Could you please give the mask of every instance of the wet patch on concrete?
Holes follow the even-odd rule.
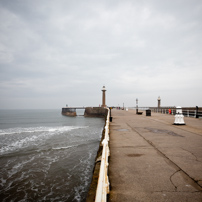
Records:
[[[134,146],[122,146],[122,148],[137,148]]]
[[[144,154],[127,154],[128,157],[139,157],[143,155]]]
[[[120,148],[147,148],[148,150],[148,147],[143,145],[141,146],[123,146]]]
[[[164,134],[165,134],[178,137],[185,137],[183,136],[178,134],[173,132],[173,131],[158,129],[146,127],[144,128],[146,129],[153,133]]]
[[[120,127],[120,125],[114,124],[112,122],[111,127]]]
[[[118,131],[125,132],[126,131],[130,131],[127,129],[115,129]]]

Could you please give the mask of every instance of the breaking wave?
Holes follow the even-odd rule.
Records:
[[[84,128],[86,127],[76,126],[70,126],[54,127],[48,127],[42,126],[40,127],[35,127],[21,128],[21,127],[5,129],[1,130],[3,129],[0,130],[0,135],[19,134],[22,133],[29,133],[46,132],[61,132],[70,131],[74,129]]]
[[[64,126],[60,127],[39,127],[19,128],[12,128],[1,130],[0,131],[0,135],[6,135],[2,143],[1,141],[0,154],[2,155],[6,153],[15,152],[30,146],[33,148],[41,143],[41,144],[46,140],[56,135],[62,134],[69,131],[82,128],[86,128],[85,127],[77,126]]]

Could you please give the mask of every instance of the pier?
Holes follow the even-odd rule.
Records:
[[[107,114],[107,109],[102,107],[65,107],[63,108],[62,109],[62,113],[64,116],[68,116],[72,117],[77,116],[76,110],[79,109],[85,109],[84,114],[85,117],[102,117],[106,118]]]
[[[65,106],[67,107],[63,107],[62,110],[62,115],[69,116],[73,116],[71,117],[77,116],[76,110],[79,109],[85,109],[84,114],[85,117],[102,117],[106,118],[108,113],[108,111],[106,107],[107,107],[106,104],[106,89],[104,85],[101,90],[102,92],[102,103],[101,107],[68,107],[68,105]]]
[[[174,115],[158,113],[152,112],[151,116],[146,116],[144,111],[142,116],[136,115],[136,110],[120,110],[112,109],[113,122],[110,123],[109,142],[110,153],[109,166],[109,170],[110,192],[108,196],[108,201],[116,202],[129,201],[133,202],[137,201],[140,202],[185,201],[202,201],[202,119],[198,119],[189,117],[185,117],[186,125],[180,126],[173,125],[174,119]]]

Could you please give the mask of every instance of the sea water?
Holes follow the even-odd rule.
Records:
[[[0,110],[0,201],[85,201],[89,187],[91,182],[94,163],[102,133],[104,123],[104,119],[100,118],[86,118],[82,116],[73,117],[69,117],[61,115],[61,110]],[[82,114],[84,112],[76,112]]]

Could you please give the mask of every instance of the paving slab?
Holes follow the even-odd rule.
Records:
[[[112,109],[112,115],[113,119],[110,125],[110,144],[109,177],[111,190],[107,201],[145,201],[143,202],[152,201],[184,201],[202,201],[202,120],[193,118],[185,117],[185,121],[186,125],[180,126],[173,125],[174,119],[174,115],[169,115],[157,113],[152,113],[151,116],[146,116],[145,112],[141,115],[136,115],[135,109],[127,111]]]

